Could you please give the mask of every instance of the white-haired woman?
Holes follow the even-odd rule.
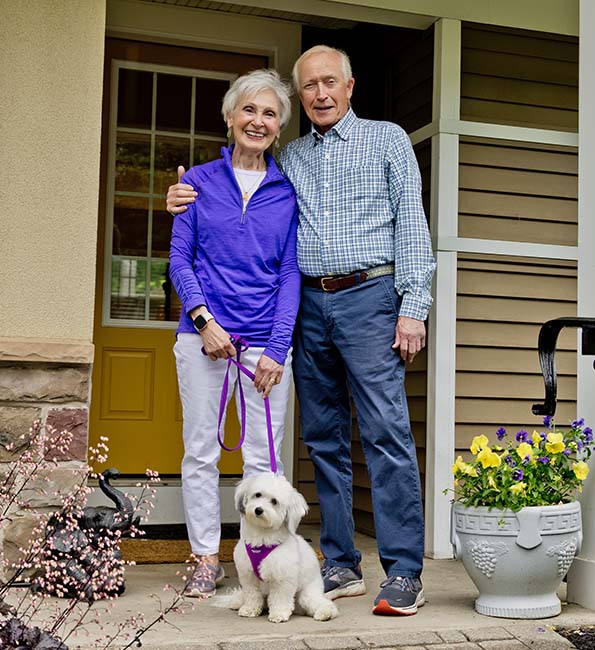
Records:
[[[250,346],[241,355],[241,362],[256,375],[252,385],[245,381],[242,399],[237,390],[238,413],[245,398],[246,414],[246,436],[242,448],[245,476],[271,470],[263,396],[270,396],[273,438],[279,473],[283,471],[279,456],[290,381],[291,341],[299,300],[300,280],[296,257],[297,209],[294,190],[267,151],[290,118],[289,90],[274,70],[256,70],[236,79],[224,97],[222,113],[235,143],[222,149],[222,158],[190,169],[181,181],[190,186],[197,200],[173,221],[170,257],[170,275],[183,307],[174,348],[183,414],[184,457],[182,464],[182,488],[188,534],[197,564],[184,592],[191,597],[211,597],[224,574],[218,558],[220,531],[219,475],[217,465],[220,454],[217,431],[221,391],[229,357],[237,354],[230,337],[241,336]],[[233,380],[237,382],[237,372],[233,366]]]

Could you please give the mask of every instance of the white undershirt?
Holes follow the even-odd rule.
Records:
[[[262,171],[254,170],[246,170],[235,167],[233,168],[239,187],[240,185],[241,192],[243,196],[247,194],[246,202],[250,199],[259,186],[266,175],[266,170]]]

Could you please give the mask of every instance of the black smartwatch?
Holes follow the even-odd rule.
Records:
[[[210,320],[211,320],[215,317],[207,311],[205,311],[194,318],[193,321],[194,328],[200,333],[206,326]]]

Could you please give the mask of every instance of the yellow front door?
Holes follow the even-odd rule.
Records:
[[[110,439],[108,464],[126,475],[140,475],[149,467],[163,475],[178,475],[183,452],[181,407],[178,396],[173,348],[180,305],[168,276],[168,257],[172,218],[165,210],[164,192],[176,178],[176,165],[191,166],[218,157],[221,146],[228,143],[220,110],[222,97],[235,76],[269,64],[265,57],[151,44],[108,38],[106,44],[99,237],[94,341],[96,345],[90,417],[90,446],[95,446],[102,435]],[[223,452],[220,467],[223,474],[241,474],[241,454]],[[237,418],[233,406],[228,416],[226,442],[234,444],[238,436]],[[218,444],[213,430],[213,444]]]

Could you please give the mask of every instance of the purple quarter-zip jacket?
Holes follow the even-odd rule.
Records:
[[[293,187],[280,171],[271,155],[265,154],[267,167],[266,176],[248,202],[244,214],[242,196],[231,163],[233,145],[221,149],[223,158],[191,168],[184,176],[181,182],[191,184],[199,194],[195,202],[189,206],[187,211],[175,217],[172,232],[170,255],[170,276],[183,306],[177,333],[197,333],[187,313],[204,303],[220,325],[230,334],[241,335],[251,346],[264,347],[264,354],[283,365],[290,345],[299,302],[300,278],[296,256],[298,211]]]

